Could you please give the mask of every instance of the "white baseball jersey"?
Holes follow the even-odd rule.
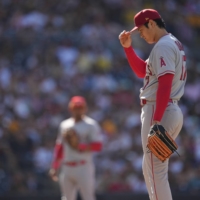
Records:
[[[69,128],[73,128],[78,136],[80,140],[80,143],[87,144],[94,142],[102,142],[101,134],[100,132],[100,128],[97,122],[91,118],[84,116],[83,120],[80,121],[75,123],[74,119],[72,118],[67,119],[61,122],[60,127],[59,136],[58,134],[57,142],[58,142],[62,143],[63,147],[63,158],[62,163],[68,162],[72,162],[82,160],[84,160],[88,162],[92,162],[92,152],[89,152],[81,153],[77,151],[72,149],[63,139],[63,135]]]
[[[149,101],[154,101],[156,100],[156,96],[158,85],[158,78],[163,75],[169,73],[174,74],[174,75],[170,97],[170,99],[174,99],[179,100],[183,94],[184,92],[184,87],[186,80],[187,73],[186,72],[186,58],[184,50],[182,45],[172,34],[168,34],[168,35],[163,36],[155,45],[152,50],[149,57],[146,61],[146,75],[144,79],[144,84],[143,88],[140,89],[140,97],[141,99],[145,99]]]

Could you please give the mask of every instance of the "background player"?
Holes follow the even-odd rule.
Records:
[[[84,98],[80,96],[74,96],[70,101],[68,106],[72,117],[61,122],[60,127],[59,134],[56,143],[54,153],[54,159],[49,173],[53,180],[56,181],[58,180],[57,174],[61,163],[61,167],[59,175],[59,181],[61,189],[62,195],[62,200],[75,200],[76,198],[77,190],[79,190],[83,200],[95,200],[95,170],[94,165],[92,159],[92,151],[100,151],[102,148],[102,144],[99,124],[94,120],[85,115],[87,108],[86,102]]]
[[[178,101],[184,93],[184,87],[186,80],[186,57],[182,45],[173,35],[168,33],[165,28],[165,23],[157,11],[152,9],[145,9],[135,15],[134,20],[136,26],[130,31],[123,31],[119,36],[120,43],[124,48],[127,58],[131,67],[137,76],[144,79],[144,85],[140,92],[140,96],[142,108],[141,118],[142,126],[141,133],[143,150],[144,154],[143,159],[143,172],[149,195],[151,200],[171,200],[172,198],[168,180],[168,160],[163,163],[151,153],[147,153],[148,149],[146,148],[147,142],[147,138],[151,125],[157,123],[163,125],[174,140],[177,137],[182,127],[183,121],[182,113],[178,105]],[[149,58],[145,61],[139,58],[135,53],[131,46],[131,33],[138,30],[141,36],[147,43],[151,44],[156,43],[151,52]]]

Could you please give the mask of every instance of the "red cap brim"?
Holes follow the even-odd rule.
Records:
[[[131,33],[135,32],[138,28],[139,27],[134,27],[131,31],[130,29],[130,33]]]

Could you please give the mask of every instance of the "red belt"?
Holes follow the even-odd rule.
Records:
[[[148,101],[145,99],[141,99],[140,101],[140,105],[143,106],[146,104],[147,104]],[[167,102],[172,103],[177,103],[178,101],[177,100],[169,99],[169,101]]]
[[[81,160],[81,161],[67,162],[63,163],[66,165],[71,166],[76,166],[83,165],[87,162],[85,160]]]

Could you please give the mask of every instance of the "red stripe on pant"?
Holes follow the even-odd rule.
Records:
[[[158,200],[157,195],[155,183],[154,174],[153,161],[153,156],[151,152],[151,158],[152,172],[152,176],[153,180],[154,188],[156,199],[157,200]],[[152,105],[152,113],[151,126],[153,122],[154,112],[155,112],[154,105]]]

